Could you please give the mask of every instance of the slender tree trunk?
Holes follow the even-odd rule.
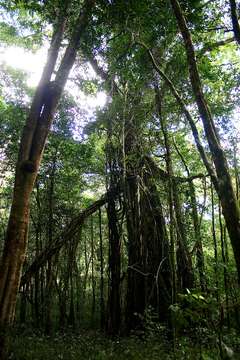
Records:
[[[200,285],[202,292],[206,292],[206,285],[205,266],[204,255],[202,242],[201,235],[200,223],[197,210],[197,204],[195,190],[194,185],[192,181],[190,181],[189,184],[190,197],[192,210],[192,215],[194,228],[196,249],[196,256],[197,268],[199,273],[199,277]]]
[[[45,331],[47,335],[50,335],[52,331],[52,306],[53,304],[52,299],[53,291],[52,293],[53,287],[53,274],[54,270],[51,258],[47,263],[46,276],[46,284],[45,307]],[[51,246],[53,241],[54,225],[53,217],[54,209],[54,191],[56,164],[57,149],[54,157],[51,166],[49,177],[48,192],[48,221],[47,225],[48,235],[48,246]]]
[[[224,229],[222,221],[221,210],[221,206],[219,202],[219,220],[220,234],[221,246],[221,250],[223,265],[223,266],[224,286],[226,302],[226,306],[227,322],[228,329],[230,329],[230,325],[229,306],[229,294],[228,287],[229,289],[228,278],[227,263],[226,259],[224,239]]]
[[[202,291],[205,292],[206,288],[205,268],[204,261],[204,256],[202,243],[201,234],[200,223],[198,214],[196,197],[194,184],[192,179],[189,182],[189,188],[190,200],[192,211],[192,217],[194,229],[195,239],[195,243],[194,248],[196,248],[196,252],[197,268],[199,272],[199,276],[200,286]],[[177,152],[183,164],[189,178],[191,177],[189,169],[185,160],[178,148],[176,144],[174,144]]]
[[[119,334],[121,322],[121,317],[120,294],[120,280],[121,272],[120,251],[121,247],[120,236],[118,226],[117,214],[116,209],[116,204],[114,199],[109,198],[108,203],[107,211],[109,228],[109,283],[108,306],[107,333],[110,335],[115,335]]]
[[[75,328],[76,324],[76,310],[75,312],[76,304],[75,298],[74,283],[74,279],[76,268],[76,256],[78,245],[78,237],[74,236],[76,237],[71,238],[71,241],[68,248],[68,260],[66,276],[66,292],[68,292],[70,300],[68,323],[71,327]]]
[[[94,231],[93,216],[91,216],[91,272],[92,290],[92,302],[91,317],[91,321],[93,325],[94,323],[95,314],[96,302],[96,296],[95,292],[96,284],[95,282],[94,261],[95,256],[94,251]]]
[[[158,87],[159,86],[155,86],[155,93],[156,109],[158,113],[160,124],[160,126],[163,136],[166,153],[165,160],[166,164],[166,168],[168,176],[168,194],[169,214],[170,222],[169,226],[170,240],[170,259],[172,283],[172,289],[171,304],[174,305],[177,300],[177,284],[176,259],[176,255],[175,251],[176,247],[176,237],[174,227],[176,224],[176,220],[174,210],[174,190],[173,169],[171,156],[171,152],[169,140],[166,123],[162,111],[162,95]],[[174,312],[172,310],[170,318],[170,335],[173,341],[173,351],[175,351],[176,341],[176,321]]]
[[[41,278],[41,273],[42,272],[38,271],[35,273],[34,292],[35,316],[35,320],[37,328],[41,324],[40,309],[40,304],[42,308],[41,297],[41,287],[40,289],[42,279]],[[38,216],[37,226],[36,241],[36,252],[35,256],[37,257],[41,251],[42,249],[42,223],[41,218],[42,214],[41,212],[42,206],[41,208],[40,192],[39,185],[37,181],[36,188],[36,200],[38,212],[37,216]]]
[[[212,229],[212,233],[214,249],[214,271],[215,275],[216,297],[217,301],[219,301],[219,286],[218,275],[219,277],[218,268],[218,264],[219,266],[218,259],[218,253],[217,240],[216,233],[215,218],[214,199],[214,192],[212,182],[211,184],[211,215]]]
[[[167,131],[165,121],[163,117],[162,110],[162,100],[160,91],[158,87],[159,86],[155,86],[155,93],[156,107],[158,114],[160,123],[160,127],[163,135],[164,140],[164,144],[166,152],[166,168],[168,176],[168,196],[169,204],[170,226],[170,259],[172,278],[172,303],[173,305],[176,301],[177,287],[176,266],[175,248],[176,242],[174,230],[174,224],[176,224],[174,210],[174,195],[173,174],[173,170],[170,149],[170,145]]]
[[[240,283],[240,212],[236,197],[234,192],[227,162],[224,152],[221,146],[218,134],[208,105],[204,95],[196,61],[195,53],[189,29],[179,3],[178,0],[171,0],[172,7],[180,30],[184,41],[186,52],[189,69],[190,78],[193,91],[201,118],[217,174],[217,184],[214,185],[219,197],[221,204],[223,213],[231,242],[238,272],[238,278]]]
[[[235,183],[236,195],[238,201],[239,199],[239,188],[240,182],[239,169],[237,155],[237,141],[235,138],[232,144],[233,148],[233,163],[234,167]]]
[[[73,327],[74,329],[76,324],[75,313],[75,302],[74,295],[73,278],[73,267],[72,269],[73,264],[72,261],[70,265],[69,263],[70,268],[69,279],[69,284],[68,284],[70,288],[70,304],[69,313],[68,324]]]
[[[20,324],[23,325],[26,323],[26,319],[27,305],[27,299],[26,299],[28,288],[27,290],[27,286],[24,286],[21,293],[20,306]]]
[[[105,320],[105,312],[104,293],[104,265],[103,246],[102,227],[102,218],[101,207],[99,210],[99,239],[100,261],[100,322],[101,330],[105,329],[104,328]]]
[[[188,250],[187,245],[187,240],[185,230],[185,225],[183,219],[182,209],[178,193],[178,187],[175,181],[173,181],[173,194],[174,206],[176,217],[176,224],[177,236],[178,248],[176,253],[178,269],[179,291],[186,291],[193,288],[194,282],[194,276],[191,256]]]
[[[84,262],[85,272],[84,277],[82,283],[82,313],[83,315],[85,310],[86,296],[86,291],[88,279],[89,269],[91,260],[91,256],[90,258],[88,258],[87,245],[87,239],[85,235],[84,238]]]

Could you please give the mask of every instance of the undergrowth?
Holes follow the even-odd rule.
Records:
[[[46,336],[39,332],[32,332],[29,328],[22,331],[17,331],[12,335],[10,353],[9,359],[14,360],[83,360],[154,360],[188,359],[199,360],[216,360],[221,358],[213,341],[200,344],[186,336],[180,337],[175,343],[175,348],[173,351],[173,344],[162,334],[152,334],[149,336],[136,334],[129,337],[110,339],[99,332],[91,332],[87,331],[76,334],[70,332],[66,333],[56,333],[53,337]],[[236,354],[232,359],[240,359]]]

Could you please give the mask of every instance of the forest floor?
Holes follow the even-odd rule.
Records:
[[[82,332],[79,334],[67,333],[69,334],[55,334],[53,337],[45,336],[40,333],[34,333],[29,329],[21,332],[18,331],[11,339],[10,355],[9,359],[14,360],[56,360],[60,359],[65,360],[154,360],[182,359],[185,360],[189,359],[196,360],[211,360],[220,359],[219,350],[214,342],[209,342],[201,346],[195,340],[195,344],[189,337],[182,337],[177,340],[175,344],[175,351],[173,351],[173,345],[162,336],[156,335],[141,337],[134,335],[127,338],[110,339],[98,332]],[[235,352],[232,359],[240,359]]]

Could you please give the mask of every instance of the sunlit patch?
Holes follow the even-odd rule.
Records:
[[[0,64],[6,63],[8,66],[25,71],[28,75],[27,82],[28,87],[36,87],[40,79],[43,68],[47,59],[47,46],[43,47],[34,53],[19,47],[11,46],[13,47],[4,47],[0,49]],[[95,108],[104,106],[106,102],[106,94],[102,91],[97,93],[96,96],[89,95],[85,95],[80,89],[73,81],[69,80],[66,85],[66,89],[77,101],[77,99],[81,101],[81,106],[91,108],[91,110],[95,110]],[[96,78],[96,75],[94,71],[91,66],[85,66],[83,74],[81,74],[81,69],[79,69],[80,75],[84,76],[85,78],[92,79]]]
[[[2,48],[0,52],[0,62],[5,63],[9,66],[26,71],[29,75],[27,81],[27,85],[30,87],[35,87],[39,82],[42,70],[47,57],[47,49],[43,47],[43,48],[39,49],[35,54],[22,48],[12,46],[14,47]]]
[[[95,120],[95,111],[98,109],[103,107],[106,103],[107,97],[106,93],[102,91],[98,91],[94,94],[85,94],[81,86],[81,80],[91,81],[96,80],[97,76],[95,72],[89,63],[79,64],[78,62],[72,70],[66,84],[65,89],[73,98],[76,104],[79,109],[76,113],[72,120],[72,129],[74,140],[80,140],[84,138],[84,128],[86,124],[94,120]],[[18,70],[23,70],[27,75],[27,86],[34,88],[37,86],[40,79],[43,68],[47,60],[48,44],[45,44],[45,46],[35,52],[28,51],[22,48],[14,46],[10,47],[0,47],[0,65],[4,66],[4,64]],[[4,91],[5,96],[14,98],[15,94],[12,88],[5,86]],[[30,99],[27,97],[21,97],[25,104],[29,104]]]

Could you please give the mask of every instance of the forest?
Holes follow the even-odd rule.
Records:
[[[0,0],[0,360],[38,360],[65,359],[120,360],[191,359],[195,360],[240,359],[240,106],[239,102],[240,68],[240,2],[235,0]]]

